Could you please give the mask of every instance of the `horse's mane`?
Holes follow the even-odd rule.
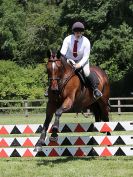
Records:
[[[67,64],[67,60],[64,56],[60,56],[62,57],[60,58],[62,63],[65,70],[69,70],[72,71],[72,67],[68,62]]]

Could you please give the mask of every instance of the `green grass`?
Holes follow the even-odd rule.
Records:
[[[94,157],[78,158],[66,157],[50,158],[46,157],[38,158],[14,158],[0,159],[0,177],[56,177],[133,177],[133,157],[119,157],[115,156],[117,157]],[[17,115],[11,115],[7,116],[0,116],[0,124],[21,124],[26,123],[24,124],[33,123],[43,123],[44,117],[44,115],[37,116],[33,116],[31,115],[27,118],[23,116]],[[74,114],[64,114],[61,119],[61,122],[94,122],[94,117],[92,116],[88,117],[90,118],[85,118],[81,115],[79,115],[79,118],[74,118]],[[131,121],[133,120],[133,115],[122,115],[120,116],[112,114],[110,117],[111,117],[111,121],[122,121],[126,120]],[[128,132],[126,132],[121,132],[121,134],[124,134]],[[133,132],[127,133],[133,135]]]
[[[69,158],[28,158],[22,159],[18,158],[10,159],[2,159],[0,162],[0,177],[53,177],[132,177],[133,175],[133,158],[129,157],[122,157],[100,158],[73,158],[67,157]]]

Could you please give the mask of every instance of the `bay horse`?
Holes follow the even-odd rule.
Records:
[[[57,133],[59,128],[59,120],[63,112],[65,112],[70,111],[73,107],[75,111],[80,112],[87,109],[90,109],[93,113],[95,117],[95,121],[97,122],[101,121],[108,122],[109,120],[109,104],[108,104],[110,93],[110,87],[108,78],[106,74],[103,70],[96,66],[90,67],[90,71],[95,73],[99,81],[98,89],[102,92],[103,96],[97,100],[93,97],[93,92],[91,88],[88,88],[84,86],[80,79],[75,72],[72,66],[67,61],[63,56],[61,56],[60,52],[54,53],[49,51],[48,54],[47,70],[49,82],[48,99],[46,110],[46,118],[44,123],[42,132],[38,142],[38,146],[42,146],[45,140],[47,130],[52,119],[54,112],[55,114],[55,119],[54,123],[52,127],[52,133],[50,139],[50,141],[57,141],[58,137]]]

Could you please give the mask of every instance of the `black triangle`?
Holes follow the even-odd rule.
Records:
[[[126,154],[122,151],[123,150],[119,147],[115,154],[113,155],[116,156],[126,156]]]
[[[61,156],[72,156],[72,155],[67,148],[66,148],[62,154]]]
[[[94,125],[94,123],[90,124],[90,125],[87,131],[88,132],[98,132],[98,131]]]
[[[18,129],[16,125],[15,125],[10,134],[21,134],[20,130]]]
[[[114,145],[127,145],[125,143],[120,136],[119,136],[115,142],[114,141]]]
[[[97,152],[96,152],[94,148],[92,148],[90,152],[89,152],[87,156],[99,156]]]
[[[88,145],[99,145],[95,139],[93,138],[95,137],[92,137],[87,144]]]
[[[34,156],[37,157],[43,157],[47,155],[42,151],[38,151],[40,152],[36,152],[38,153]]]
[[[41,133],[43,129],[42,125],[39,125],[39,126],[35,133]]]
[[[124,127],[118,122],[118,123],[115,128],[114,131],[125,131]]]
[[[11,144],[10,146],[12,147],[13,146],[21,146],[21,145],[16,138],[15,138]]]
[[[11,157],[21,157],[21,156],[15,148],[14,150],[10,156]]]
[[[72,131],[67,125],[66,123],[61,131],[62,132],[72,132]]]
[[[63,145],[72,145],[68,138],[66,137],[62,143],[60,144]]]

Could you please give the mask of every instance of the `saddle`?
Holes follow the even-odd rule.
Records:
[[[76,69],[75,72],[75,73],[79,78],[82,84],[86,87],[89,87],[87,86],[91,87],[91,85],[92,84],[88,83],[87,79],[84,74],[83,69],[84,68],[78,68],[80,69]],[[90,71],[90,75],[93,75],[95,79],[95,82],[98,86],[99,84],[99,80],[97,75],[95,71]]]

